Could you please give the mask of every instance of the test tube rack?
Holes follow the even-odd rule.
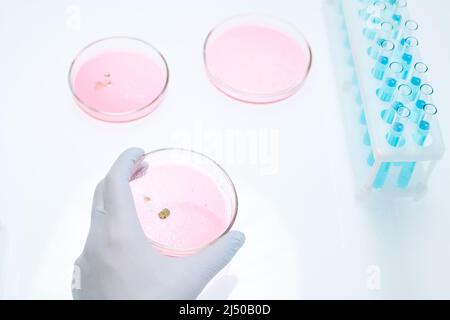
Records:
[[[356,102],[361,106],[361,115],[355,125],[362,126],[361,147],[366,149],[365,166],[368,173],[363,190],[369,192],[386,192],[392,194],[417,196],[425,191],[429,179],[438,161],[444,157],[445,149],[437,115],[438,110],[433,101],[433,89],[428,80],[428,68],[421,58],[416,31],[419,25],[410,18],[406,1],[400,0],[337,0],[338,11],[342,18],[341,26],[349,56],[348,64],[353,68],[352,85],[355,89]]]

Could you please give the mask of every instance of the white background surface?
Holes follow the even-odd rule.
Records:
[[[440,163],[430,183],[428,195],[420,202],[385,205],[369,208],[355,199],[353,176],[333,75],[333,60],[326,33],[321,1],[282,0],[174,1],[50,1],[0,1],[0,165],[0,218],[3,226],[0,237],[1,298],[70,298],[72,264],[82,248],[89,223],[91,197],[95,186],[121,151],[130,146],[141,146],[147,150],[171,146],[193,147],[211,155],[223,164],[235,182],[239,194],[240,206],[236,228],[245,232],[248,242],[229,266],[204,292],[203,298],[274,298],[450,298],[450,203],[449,198],[450,164],[448,157]],[[202,45],[207,32],[218,22],[229,16],[250,11],[270,13],[290,21],[299,27],[311,42],[314,58],[312,72],[301,92],[289,100],[267,107],[255,107],[234,101],[222,95],[207,80],[202,63]],[[92,119],[79,110],[71,98],[67,82],[67,73],[71,60],[81,47],[94,40],[111,35],[131,35],[150,41],[166,55],[171,73],[171,81],[167,97],[156,112],[141,121],[123,125],[106,124]],[[446,0],[409,0],[411,12],[421,26],[422,55],[430,66],[445,140],[450,144],[450,101],[448,83],[450,47],[448,35],[450,3]],[[268,148],[275,174],[263,175],[265,158],[254,164],[249,157],[242,163],[221,157],[211,142],[223,136],[231,127],[242,133],[248,129],[263,133],[256,145],[262,150]],[[368,269],[373,264],[381,270],[381,290],[367,288]],[[78,31],[68,22],[68,8],[71,4],[80,9],[81,25]],[[274,131],[280,137],[270,142],[263,134]],[[193,142],[179,140],[180,133],[185,133]]]

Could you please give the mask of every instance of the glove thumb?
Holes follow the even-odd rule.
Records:
[[[227,234],[197,254],[191,257],[194,261],[195,267],[201,280],[208,282],[229,263],[238,251],[243,245],[245,241],[245,235],[238,231],[232,231]]]

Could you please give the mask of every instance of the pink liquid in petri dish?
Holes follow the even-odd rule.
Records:
[[[95,110],[97,114],[87,111],[92,115],[103,120],[122,121],[132,120],[152,112],[158,105],[149,105],[156,100],[163,91],[166,83],[167,77],[166,71],[148,56],[139,53],[122,51],[110,51],[95,56],[81,65],[75,77],[74,84],[74,92],[83,105]],[[139,115],[129,117],[135,112]],[[145,108],[144,115],[139,113]]]
[[[138,216],[144,232],[153,243],[157,243],[156,247],[166,254],[171,255],[179,255],[179,252],[190,253],[207,245],[220,237],[230,225],[231,219],[230,209],[223,192],[209,176],[197,169],[189,165],[168,163],[150,166],[145,176],[131,182],[131,186]],[[161,212],[166,209],[171,213],[165,218],[160,216]],[[161,247],[169,249],[164,251]]]
[[[216,85],[230,95],[240,100],[257,103],[263,103],[272,102],[286,98],[294,93],[289,91],[300,85],[308,74],[311,61],[310,49],[290,35],[269,27],[254,25],[242,25],[230,28],[210,41],[206,49],[206,66],[213,78],[219,81]],[[266,95],[259,100],[258,95]],[[228,87],[231,91],[226,88],[220,86]]]

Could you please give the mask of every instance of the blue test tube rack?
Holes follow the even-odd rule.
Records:
[[[430,176],[439,160],[443,159],[445,148],[436,112],[427,116],[423,110],[425,106],[431,106],[437,111],[432,95],[427,92],[423,96],[419,91],[421,85],[427,86],[424,90],[430,91],[428,68],[421,57],[418,36],[414,29],[417,25],[410,17],[407,8],[407,1],[399,0],[336,0],[336,9],[342,20],[341,27],[345,41],[343,46],[349,53],[352,60],[351,67],[355,76],[353,83],[361,108],[361,115],[355,122],[355,126],[364,126],[364,133],[361,137],[361,148],[365,148],[367,156],[364,164],[367,173],[363,189],[370,192],[387,192],[391,194],[416,194],[425,190]],[[384,53],[381,47],[376,58],[368,53],[368,49],[384,42],[390,41],[396,44],[396,49]],[[401,85],[411,87],[411,95],[407,98],[400,99],[398,89]],[[390,23],[396,28],[390,33],[382,32],[381,23]],[[396,111],[400,108],[405,116],[400,121],[394,120]],[[390,121],[386,121],[386,109],[392,112]],[[401,70],[388,70],[391,63],[395,68],[401,66]],[[373,21],[379,21],[379,26],[374,25]],[[416,63],[420,70],[414,71]],[[370,40],[367,36],[369,32],[372,36]]]

